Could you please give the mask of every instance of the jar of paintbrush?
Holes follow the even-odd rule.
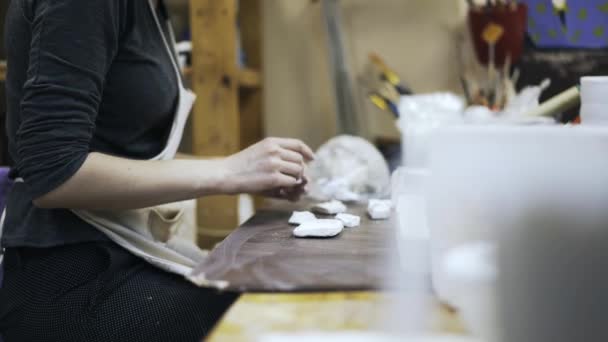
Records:
[[[479,63],[487,69],[487,75],[473,83],[478,87],[473,87],[463,76],[463,86],[470,105],[481,105],[496,111],[502,110],[514,92],[516,77],[511,78],[511,65],[519,59],[523,50],[527,21],[527,6],[514,0],[488,0],[482,3],[469,0],[469,7],[468,22],[476,57]]]
[[[469,0],[469,9],[468,22],[475,49],[476,55],[480,63],[485,65],[493,64],[499,67],[503,65],[509,56],[511,62],[517,62],[523,51],[524,42],[527,25],[527,6],[514,0],[487,0],[483,6],[477,5],[473,0]]]

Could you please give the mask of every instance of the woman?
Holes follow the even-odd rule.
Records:
[[[303,171],[305,162],[314,158],[311,150],[302,142],[291,139],[268,139],[230,157],[210,160],[150,160],[165,154],[174,136],[172,127],[183,111],[181,97],[183,92],[169,44],[170,29],[157,18],[165,16],[163,3],[149,0],[11,0],[6,25],[6,37],[9,66],[7,80],[9,149],[15,165],[12,173],[17,182],[9,196],[1,242],[4,249],[4,283],[0,292],[0,333],[6,341],[194,341],[202,338],[234,299],[234,295],[198,288],[178,276],[155,268],[114,243],[104,233],[75,214],[80,210],[121,210],[141,208],[214,194],[263,193],[296,200],[303,192]]]

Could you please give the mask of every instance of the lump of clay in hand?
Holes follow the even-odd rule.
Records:
[[[333,215],[346,212],[347,209],[345,205],[341,202],[336,200],[332,200],[332,201],[321,203],[314,206],[312,210],[315,212],[320,214]]]
[[[341,214],[336,215],[336,219],[342,221],[345,227],[349,228],[353,228],[359,226],[360,224],[360,218],[359,216],[343,213],[339,213]]]
[[[318,219],[320,220],[308,221],[295,228],[293,232],[293,235],[300,238],[311,237],[332,237],[336,236],[341,233],[344,227],[342,221],[333,219]]]
[[[299,225],[309,221],[316,220],[316,216],[311,212],[307,211],[294,211],[290,218],[289,219],[288,223],[291,224],[295,225]]]
[[[392,207],[392,202],[389,200],[384,200],[370,199],[368,205],[367,212],[371,219],[376,220],[384,220],[389,218]]]

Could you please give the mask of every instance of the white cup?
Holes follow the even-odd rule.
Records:
[[[591,103],[587,102],[582,106],[581,115],[583,125],[608,125],[608,103],[606,104],[596,103],[598,102]]]
[[[591,102],[608,103],[608,76],[587,76],[581,78],[581,99],[584,101]]]
[[[468,330],[478,337],[487,342],[496,342],[498,335],[498,330],[496,298],[496,287],[498,272],[496,258],[496,245],[485,242],[477,242],[456,247],[447,252],[442,266],[447,280],[450,284],[448,302],[457,309]]]
[[[581,111],[581,116],[582,124],[587,125],[608,125],[608,76],[589,76],[581,78],[581,100],[582,104]]]
[[[429,233],[427,221],[426,196],[426,184],[428,176],[428,170],[424,169],[400,168],[392,174],[392,200],[395,206],[398,225],[397,239],[398,239],[399,252],[404,265],[410,265],[409,260],[412,256],[408,254],[413,252],[421,258],[423,262],[417,264],[418,271],[427,272],[430,268],[428,251]]]

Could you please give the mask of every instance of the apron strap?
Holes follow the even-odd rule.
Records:
[[[175,47],[175,40],[167,9],[163,0],[159,1],[158,5],[159,7],[158,9],[161,13],[165,19],[165,23],[169,34],[169,39],[167,38],[159,17],[157,10],[153,4],[152,0],[147,0],[154,19],[156,23],[159,33],[171,60],[176,74],[177,75],[178,85],[180,89],[185,89],[179,65],[177,58],[177,53]]]

